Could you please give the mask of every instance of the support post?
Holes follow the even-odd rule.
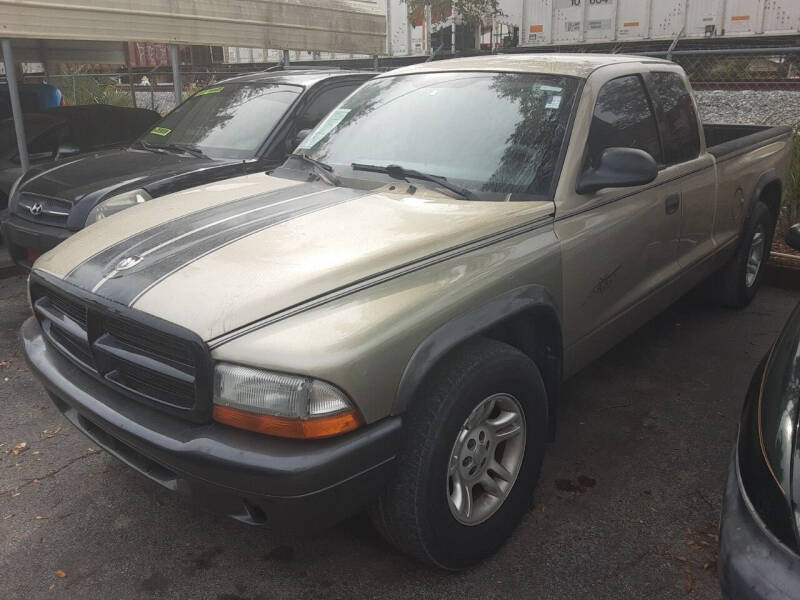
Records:
[[[19,94],[16,69],[14,63],[11,42],[9,39],[2,39],[1,43],[11,104],[14,125],[17,142],[20,163],[23,173],[27,171],[29,167],[29,159],[25,134],[22,109]]]
[[[178,53],[178,47],[174,44],[170,44],[169,48],[173,79],[173,83],[176,106],[180,105],[182,101],[182,92],[180,76],[180,69]]]
[[[289,50],[284,50],[282,51],[283,63],[283,67],[287,69],[290,65],[290,54]]]

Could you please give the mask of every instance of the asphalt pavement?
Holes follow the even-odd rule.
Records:
[[[395,551],[376,534],[365,517],[355,517],[331,529],[300,539],[277,539],[269,532],[208,514],[137,475],[95,447],[63,419],[24,365],[17,339],[18,328],[29,314],[23,276],[0,280],[0,597],[6,599],[73,598],[87,599],[206,598],[214,600],[340,598],[719,598],[716,574],[716,536],[725,472],[735,438],[739,409],[752,371],[778,334],[800,294],[765,287],[750,307],[736,313],[684,298],[566,384],[556,441],[549,446],[534,505],[514,536],[495,557],[464,573],[444,573],[420,564]]]

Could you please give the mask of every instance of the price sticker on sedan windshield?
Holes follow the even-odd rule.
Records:
[[[325,120],[317,126],[313,133],[303,140],[298,147],[300,149],[308,149],[314,146],[344,120],[351,110],[344,108],[340,108],[331,112]]]

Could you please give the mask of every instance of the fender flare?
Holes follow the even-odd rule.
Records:
[[[758,200],[766,187],[774,182],[778,182],[781,187],[781,191],[783,188],[783,183],[776,169],[775,168],[771,168],[761,174],[757,181],[755,188],[751,196],[750,205],[748,209],[748,218],[754,205]]]
[[[559,336],[558,359],[558,386],[561,382],[561,363],[563,352],[560,336],[561,328],[558,307],[549,291],[542,285],[534,284],[513,289],[477,308],[454,318],[442,325],[423,340],[416,348],[403,371],[393,405],[391,414],[396,415],[405,412],[425,377],[444,356],[459,344],[518,314],[534,309],[543,309],[551,313],[558,325]],[[550,421],[554,422],[555,412],[551,410]],[[549,398],[549,403],[553,406],[557,398]],[[548,395],[552,392],[549,386]]]

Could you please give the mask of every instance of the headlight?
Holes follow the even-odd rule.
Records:
[[[214,381],[214,420],[239,428],[282,437],[301,438],[319,438],[335,436],[358,428],[363,421],[344,392],[331,384],[315,379],[278,373],[233,364],[219,363],[215,366]]]
[[[143,189],[137,189],[120,194],[107,199],[96,206],[90,212],[86,221],[87,226],[121,211],[136,205],[143,203],[152,199],[150,195]]]
[[[10,188],[8,196],[8,201],[9,207],[12,200],[24,176],[24,174],[18,177],[13,183]]]

